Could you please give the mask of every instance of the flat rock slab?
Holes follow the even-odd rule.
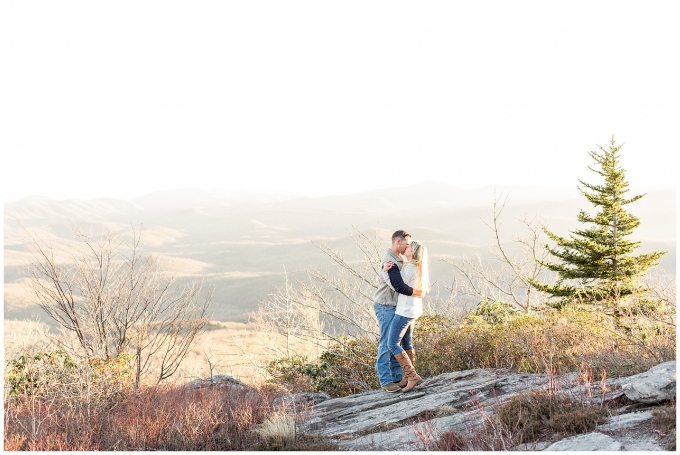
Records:
[[[651,418],[652,416],[652,411],[643,411],[641,412],[637,412],[619,415],[610,417],[607,423],[598,426],[596,430],[609,430],[609,431],[633,427]]]
[[[648,438],[644,438],[629,436],[624,436],[615,438],[623,445],[622,451],[664,451],[665,449],[660,446],[656,443],[654,439]]]
[[[598,432],[595,432],[563,439],[549,446],[545,451],[621,451],[623,447],[621,443],[606,435]]]
[[[396,426],[410,419],[423,416],[429,412],[433,418],[438,407],[447,406],[462,411],[467,407],[474,406],[492,401],[502,401],[503,397],[541,387],[547,384],[546,376],[541,374],[523,374],[504,369],[476,369],[449,373],[426,379],[413,390],[407,393],[396,393],[390,394],[383,391],[373,391],[326,401],[310,408],[310,417],[305,426],[306,431],[332,437],[347,438],[356,433],[365,433],[384,427]]]
[[[460,434],[470,433],[483,424],[483,418],[516,395],[539,389],[548,390],[579,400],[587,399],[599,406],[625,394],[631,399],[644,403],[662,401],[675,396],[675,362],[667,362],[638,375],[601,381],[585,382],[583,377],[576,373],[550,377],[544,374],[525,374],[506,369],[478,369],[447,373],[423,380],[415,389],[407,393],[389,393],[379,390],[319,402],[305,409],[300,428],[305,433],[324,435],[334,441],[344,450],[385,451],[403,451],[432,450],[444,432],[453,431]],[[651,418],[651,410],[632,412],[612,417],[607,423],[598,427],[597,432],[564,439],[546,447],[546,443],[533,443],[533,450],[559,451],[564,450],[661,450],[650,438],[625,438],[622,433]]]
[[[328,400],[311,407],[303,427],[304,431],[322,435],[342,441],[359,438],[371,433],[394,431],[387,436],[388,443],[381,442],[380,447],[392,447],[393,435],[397,433],[403,438],[404,431],[395,429],[408,424],[417,418],[436,422],[438,430],[449,431],[457,425],[457,417],[453,416],[437,418],[437,409],[447,408],[459,413],[503,403],[513,396],[535,389],[548,389],[551,384],[547,375],[519,373],[508,369],[475,369],[449,373],[426,379],[413,390],[407,393],[389,393],[379,390]],[[576,390],[586,386],[577,382],[577,375],[569,374],[562,377],[552,378],[554,387],[557,383],[564,393],[593,396],[599,401],[612,399],[623,394],[612,380],[606,380],[604,392],[600,390],[601,382],[589,384],[588,394],[583,390]],[[376,436],[371,436],[372,441],[376,441]]]
[[[409,451],[432,450],[442,433],[449,431],[455,431],[461,434],[482,424],[478,409],[448,416],[436,418],[422,422],[402,426],[386,431],[368,434],[357,438],[339,442],[341,450],[364,451]]]
[[[652,368],[646,372],[620,379],[618,383],[628,399],[633,401],[645,403],[657,403],[675,398],[676,394],[676,362],[672,361],[663,363]]]

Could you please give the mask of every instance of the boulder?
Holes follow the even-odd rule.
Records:
[[[627,398],[633,401],[644,403],[657,403],[675,398],[676,394],[676,362],[672,361],[663,363],[652,368],[646,372],[620,379],[618,383]]]
[[[239,380],[231,376],[220,374],[221,375],[216,375],[211,378],[197,379],[185,384],[185,387],[193,388],[212,387],[230,387],[240,389],[247,389],[251,388]]]

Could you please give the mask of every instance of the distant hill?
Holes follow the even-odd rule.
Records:
[[[226,321],[245,321],[248,314],[282,282],[284,267],[290,273],[301,273],[304,269],[330,267],[332,262],[311,243],[322,239],[342,250],[351,258],[359,256],[348,233],[353,226],[361,230],[378,229],[387,248],[389,235],[396,229],[405,229],[427,244],[432,257],[432,280],[449,283],[451,267],[437,259],[444,257],[460,258],[478,251],[485,257],[485,247],[494,240],[480,219],[487,219],[494,199],[494,188],[462,189],[438,183],[426,182],[415,185],[344,195],[314,198],[277,194],[255,194],[223,190],[183,190],[163,191],[126,201],[113,199],[59,201],[35,196],[5,204],[5,318],[27,318],[41,311],[31,304],[20,283],[19,267],[28,260],[22,232],[14,218],[19,219],[27,228],[50,233],[59,243],[72,240],[71,223],[96,233],[102,225],[115,228],[143,225],[142,243],[147,250],[160,253],[182,270],[182,280],[203,279],[206,285],[215,285],[216,291],[211,308],[215,319]],[[509,241],[523,232],[516,218],[525,214],[542,216],[551,230],[563,235],[577,226],[576,215],[580,209],[589,210],[588,203],[576,192],[547,187],[523,187],[496,188],[496,194],[510,194],[503,216],[503,241]],[[642,251],[661,249],[670,251],[662,260],[662,268],[675,274],[675,189],[650,193],[629,208],[643,221],[635,236],[644,243]]]

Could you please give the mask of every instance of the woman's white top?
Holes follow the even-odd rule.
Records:
[[[395,312],[398,315],[409,318],[418,318],[423,312],[422,298],[410,296],[399,294]],[[412,263],[407,262],[400,271],[404,283],[411,287],[415,287],[417,277],[415,267]],[[381,275],[386,284],[393,290],[395,290],[390,280],[388,272],[381,271]]]

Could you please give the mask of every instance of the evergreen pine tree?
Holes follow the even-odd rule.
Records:
[[[645,194],[624,198],[629,186],[619,162],[619,153],[622,146],[617,146],[613,137],[608,150],[599,146],[600,152],[588,152],[597,165],[588,169],[605,178],[602,185],[590,184],[580,180],[580,191],[599,212],[594,217],[581,209],[577,221],[586,224],[585,228],[571,232],[569,238],[562,237],[544,228],[546,233],[557,245],[552,248],[546,245],[549,252],[560,261],[541,263],[550,270],[557,272],[558,278],[556,284],[550,285],[532,281],[533,286],[552,295],[551,305],[560,307],[570,302],[602,303],[615,302],[617,309],[620,298],[644,290],[636,278],[646,273],[667,252],[659,251],[635,256],[631,255],[641,243],[627,239],[640,224],[639,219],[626,211],[623,207],[642,198]]]

